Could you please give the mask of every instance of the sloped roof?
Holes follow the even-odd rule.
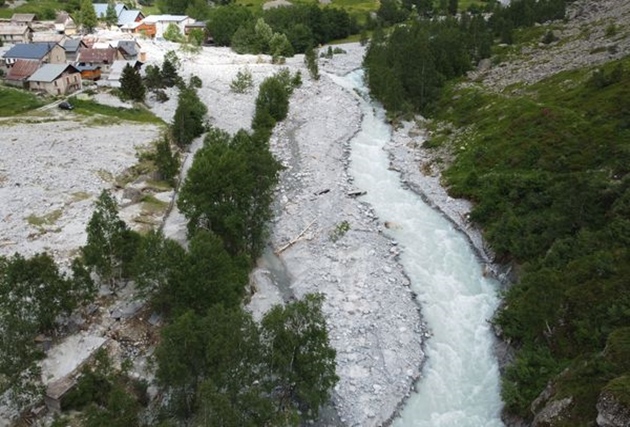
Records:
[[[62,46],[66,52],[76,52],[78,51],[80,47],[86,47],[82,40],[77,38],[78,39],[66,39],[64,42]]]
[[[30,60],[18,59],[14,64],[8,71],[6,78],[7,80],[16,81],[21,81],[25,80],[35,73],[39,67],[39,61],[35,60]]]
[[[118,43],[117,48],[122,50],[126,55],[131,56],[136,56],[138,55],[137,44],[135,41],[127,40],[119,40]]]
[[[0,35],[22,35],[29,31],[33,31],[27,26],[22,25],[4,24],[0,24]]]
[[[41,43],[22,43],[16,44],[3,55],[4,58],[33,59],[41,60],[46,54],[50,52],[57,43],[53,42],[43,42]]]
[[[118,19],[118,25],[124,25],[135,22],[135,20],[139,17],[144,18],[144,16],[141,11],[137,10],[124,10],[119,14]]]
[[[38,31],[33,33],[32,38],[32,42],[49,42],[60,43],[66,38],[66,34],[60,34],[56,32],[40,32]]]
[[[88,48],[80,48],[78,54],[77,62],[102,63],[113,63],[117,49],[113,48],[100,49]]]
[[[97,17],[99,18],[103,18],[106,16],[107,6],[108,8],[108,3],[95,3],[93,4]],[[126,6],[122,4],[117,3],[115,6],[116,15],[119,16],[123,10],[127,10]]]
[[[68,19],[72,19],[70,15],[66,12],[64,11],[60,11],[58,12],[57,13],[56,18],[54,22],[60,24],[65,24]]]
[[[67,70],[71,72],[79,72],[73,65],[67,64],[45,64],[40,68],[33,74],[28,79],[29,82],[33,81],[42,82],[51,82],[55,80]]]
[[[160,22],[181,22],[185,20],[190,19],[187,15],[150,15],[144,18],[143,22],[148,24]]]
[[[14,13],[11,19],[12,22],[17,22],[28,23],[34,21],[36,16],[35,14],[25,13]]]

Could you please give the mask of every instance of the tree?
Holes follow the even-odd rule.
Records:
[[[116,11],[115,4],[112,0],[110,0],[107,5],[107,7],[104,19],[105,23],[110,27],[115,26],[118,22],[118,15]]]
[[[193,88],[187,87],[181,90],[178,99],[178,103],[171,128],[172,134],[176,144],[180,147],[187,147],[192,141],[203,133],[205,129],[205,116],[207,112],[207,107],[201,101]]]
[[[204,147],[198,151],[181,190],[178,205],[180,209],[189,220],[189,233],[192,237],[198,229],[210,229],[223,240],[226,249],[231,255],[246,254],[252,260],[256,258],[264,245],[264,238],[267,221],[271,218],[270,204],[273,197],[273,189],[277,181],[279,165],[265,145],[258,144],[249,134],[241,130],[232,139],[226,132],[216,129],[210,129],[204,141]]]
[[[207,25],[208,31],[213,37],[215,44],[219,46],[230,46],[232,43],[232,38],[238,29],[248,21],[252,20],[252,13],[245,7],[241,5],[235,5],[231,4],[227,6],[212,8],[210,16]]]
[[[120,81],[121,86],[120,89],[120,98],[123,100],[130,100],[138,102],[143,102],[146,94],[146,88],[143,83],[142,77],[140,75],[139,71],[134,68],[130,64],[126,64],[123,69]]]
[[[180,29],[179,26],[173,23],[169,23],[166,30],[164,31],[163,35],[164,39],[172,42],[176,42],[181,43],[184,39]]]
[[[91,34],[96,27],[98,23],[98,18],[95,11],[92,1],[88,0],[81,0],[80,6],[79,17],[79,21],[82,26],[84,31]]]
[[[150,64],[145,67],[145,71],[144,84],[147,89],[151,91],[154,91],[158,89],[162,89],[166,87],[164,81],[160,67],[155,65]]]
[[[180,163],[178,157],[171,149],[170,139],[165,134],[156,144],[155,162],[161,178],[173,185],[175,184],[175,179],[179,170]]]
[[[180,66],[180,60],[175,51],[170,50],[166,53],[163,60],[161,72],[161,76],[165,87],[172,87],[180,84],[182,80],[178,73],[178,70]]]
[[[117,288],[119,280],[124,276],[135,251],[138,235],[131,231],[119,217],[116,203],[107,190],[103,190],[96,202],[95,210],[88,224],[87,231],[87,243],[81,249],[85,264],[89,267],[113,290]]]
[[[284,306],[276,306],[265,315],[262,321],[262,341],[266,343],[271,371],[276,379],[276,390],[278,390],[278,408],[307,408],[309,417],[316,418],[321,405],[328,401],[332,389],[339,379],[335,372],[335,351],[330,345],[324,316],[322,310],[323,294],[307,294],[303,299]]]
[[[251,89],[253,85],[253,79],[251,71],[247,68],[239,70],[235,78],[230,85],[231,90],[236,93],[245,93]]]
[[[311,78],[315,80],[319,80],[320,75],[319,74],[317,54],[317,51],[311,47],[308,47],[304,55],[304,61],[311,77]]]
[[[458,8],[458,0],[449,0],[448,3],[448,13],[453,16],[457,14]]]

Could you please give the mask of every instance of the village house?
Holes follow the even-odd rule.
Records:
[[[130,61],[139,59],[140,52],[141,46],[134,40],[119,40],[110,42],[110,47],[117,48],[122,55],[124,60]]]
[[[182,34],[184,34],[186,25],[189,25],[194,23],[196,20],[185,15],[148,15],[142,22],[145,24],[151,24],[155,25],[155,37],[162,38],[164,33],[167,29],[170,24],[175,24],[179,29]]]
[[[139,10],[124,10],[119,14],[118,19],[117,26],[121,27],[129,24],[138,23],[142,21],[145,17],[143,13]]]
[[[16,25],[8,23],[0,23],[0,41],[5,44],[27,43],[31,42],[33,30],[29,26],[23,25]]]
[[[79,71],[72,64],[45,64],[27,79],[30,91],[40,92],[44,92],[54,96],[61,95],[66,95],[77,91],[82,88],[81,75]]]
[[[125,59],[119,49],[113,48],[80,48],[78,53],[76,62],[80,67],[93,66],[99,67],[102,74],[108,74],[114,61]]]
[[[36,19],[36,15],[35,14],[25,13],[16,13],[12,15],[11,22],[14,25],[27,26],[31,27],[34,23]]]
[[[77,33],[77,28],[76,24],[71,16],[65,11],[60,11],[62,12],[58,12],[54,23],[55,29],[58,33],[68,35],[66,36],[71,36]]]
[[[120,27],[122,32],[131,33],[141,37],[151,39],[155,38],[156,34],[156,27],[155,23],[147,23],[143,21],[141,22],[136,22],[124,25]]]
[[[14,66],[17,61],[21,59],[37,61],[40,65],[48,63],[53,64],[65,64],[65,51],[59,44],[52,42],[45,42],[43,43],[24,43],[16,44],[11,48],[2,56],[4,69],[8,72],[10,68]]]
[[[64,40],[68,37],[64,34],[62,34],[52,31],[35,31],[32,35],[32,43],[52,42],[56,43],[63,46]]]
[[[78,55],[79,48],[87,48],[87,45],[80,38],[72,39],[67,38],[63,42],[62,46],[65,52],[66,62],[75,63]]]
[[[22,89],[28,89],[28,79],[40,66],[39,61],[35,60],[18,59],[8,71],[5,77],[5,84],[21,88]]]

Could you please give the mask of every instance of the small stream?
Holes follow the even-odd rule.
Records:
[[[385,122],[382,108],[368,99],[362,71],[355,71],[343,77],[329,76],[338,84],[357,94],[363,114],[362,129],[351,142],[350,169],[356,187],[367,192],[363,199],[371,205],[381,220],[389,222],[392,226],[387,232],[390,237],[396,240],[403,251],[400,260],[418,297],[423,316],[433,334],[424,347],[427,358],[417,389],[407,401],[399,416],[392,424],[398,427],[457,427],[503,427],[500,417],[501,407],[499,369],[493,349],[495,341],[489,322],[499,303],[497,282],[483,276],[479,261],[468,241],[446,218],[423,202],[418,195],[402,187],[397,173],[388,169],[389,161],[383,146],[391,139],[391,129]]]

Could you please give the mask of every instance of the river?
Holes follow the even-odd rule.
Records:
[[[503,426],[500,416],[502,406],[498,365],[493,349],[495,340],[489,322],[499,303],[497,282],[483,276],[480,262],[468,241],[452,224],[437,211],[428,206],[418,195],[402,187],[397,173],[388,169],[389,159],[382,147],[391,139],[391,129],[384,119],[384,110],[367,98],[361,70],[342,77],[331,76],[335,82],[349,90],[363,94],[359,98],[363,115],[361,131],[351,140],[350,170],[357,188],[368,191],[363,200],[371,204],[378,216],[392,224],[387,234],[399,243],[402,253],[400,260],[418,297],[422,313],[433,335],[425,344],[426,361],[416,390],[406,402],[399,416],[394,422],[395,427],[493,427]]]

